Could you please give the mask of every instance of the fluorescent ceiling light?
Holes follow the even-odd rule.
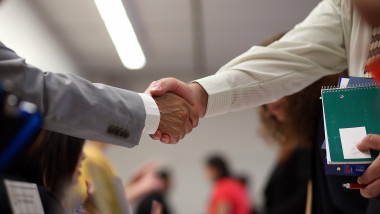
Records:
[[[116,49],[121,60],[124,66],[129,69],[134,70],[140,69],[144,67],[146,63],[146,59],[137,38],[132,25],[128,17],[123,5],[122,0],[94,0],[100,14],[103,20]]]

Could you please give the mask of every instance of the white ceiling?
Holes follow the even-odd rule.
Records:
[[[140,41],[147,56],[147,66],[140,71],[128,71],[122,65],[95,6],[93,0],[30,0],[31,4],[36,8],[49,26],[72,55],[74,60],[82,67],[84,76],[98,82],[104,82],[125,88],[126,82],[137,79],[142,79],[149,81],[162,77],[171,76],[182,78],[188,80],[214,73],[221,66],[237,55],[245,51],[253,45],[258,44],[277,33],[285,31],[289,29],[304,18],[319,1],[315,0],[201,0],[163,0],[158,1],[148,0],[124,0],[131,20],[136,29]],[[193,41],[194,35],[191,5],[195,1],[201,2],[203,14],[203,30],[204,45],[198,45],[202,40]],[[205,68],[202,72],[195,69],[194,49],[204,51]]]

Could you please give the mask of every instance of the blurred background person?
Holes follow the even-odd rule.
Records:
[[[239,174],[236,176],[235,177],[246,189],[247,191],[247,193],[252,185],[252,182],[250,180],[248,175],[243,173],[244,174]],[[256,206],[255,207],[254,202],[255,202],[252,197],[250,200],[251,213],[253,214],[257,214],[259,213]]]
[[[315,139],[317,130],[318,116],[320,111],[321,105],[320,99],[322,86],[328,86],[335,85],[338,81],[339,76],[348,75],[348,71],[337,75],[324,77],[301,91],[292,95],[284,97],[275,102],[261,106],[258,110],[261,122],[260,133],[267,142],[278,146],[277,162],[271,174],[264,190],[265,200],[264,213],[272,214],[281,213],[305,213],[307,204],[308,184],[311,179],[312,157],[312,149],[311,145]],[[286,33],[280,33],[260,45],[267,46],[281,38]]]
[[[260,132],[267,142],[275,143],[279,148],[277,156],[277,163],[272,172],[265,189],[265,196],[266,200],[265,207],[265,212],[270,214],[279,213],[305,213],[308,188],[308,183],[311,178],[312,159],[312,150],[311,146],[316,136],[319,110],[321,103],[319,99],[322,86],[327,86],[337,84],[339,76],[347,75],[347,71],[341,74],[325,77],[297,93],[289,96],[284,97],[273,103],[267,104],[259,108],[259,114],[261,119],[262,125]]]
[[[380,2],[377,0],[352,0],[352,1],[360,13],[366,21],[374,27],[380,27],[380,12],[379,14],[380,8]]]
[[[228,165],[226,161],[222,156],[218,155],[213,155],[206,159],[206,174],[208,179],[213,185],[213,189],[210,197],[209,202],[207,213],[210,214],[250,214],[250,200],[249,195],[244,185],[239,181],[232,176],[229,169]]]
[[[93,184],[94,180],[91,171],[92,167],[96,167],[96,170],[110,177],[119,177],[115,170],[111,161],[107,157],[105,153],[107,149],[111,145],[104,143],[91,141],[87,141],[84,147],[84,151],[87,157],[82,164],[82,176],[80,177],[78,185],[75,188],[73,192],[73,205],[75,207],[81,204],[86,200],[87,194],[87,189],[86,182]],[[133,205],[135,203],[144,196],[152,191],[161,190],[163,186],[163,182],[158,178],[157,173],[160,169],[159,163],[151,162],[146,164],[139,168],[129,180],[125,187],[125,195],[129,203]]]
[[[138,204],[136,210],[136,214],[151,214],[152,212],[153,206],[153,202],[155,201],[161,204],[162,208],[162,214],[170,214],[172,213],[170,207],[170,206],[167,201],[167,197],[166,197],[172,185],[172,180],[170,172],[166,169],[162,169],[157,175],[163,185],[163,188],[153,190],[142,199]]]
[[[84,140],[79,138],[73,137],[58,133],[45,130],[41,130],[34,142],[20,152],[17,156],[2,174],[0,174],[3,179],[7,179],[33,183],[37,184],[45,214],[57,214],[72,213],[71,209],[65,206],[68,198],[66,190],[78,183],[80,173],[81,162],[86,158],[82,150]],[[11,213],[5,188],[2,183],[0,186],[0,209],[1,213]]]

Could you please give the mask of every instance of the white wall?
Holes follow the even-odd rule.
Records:
[[[166,145],[151,140],[144,135],[139,146],[133,149],[128,149],[116,146],[112,146],[108,152],[109,157],[115,162],[116,169],[124,179],[128,178],[136,167],[149,160],[158,160],[168,167],[172,170],[175,184],[170,196],[171,203],[176,212],[180,214],[197,214],[204,213],[210,191],[210,185],[207,181],[204,174],[204,161],[208,154],[215,152],[221,152],[227,156],[231,163],[231,167],[236,173],[244,172],[248,174],[252,180],[251,193],[256,203],[262,203],[262,193],[268,174],[272,168],[275,151],[265,144],[257,134],[256,130],[258,121],[255,109],[245,111],[207,119],[201,119],[199,127],[195,130],[177,145]]]
[[[73,61],[60,42],[55,37],[53,34],[46,26],[34,9],[26,2],[29,0],[5,0],[0,6],[0,41],[13,50],[19,55],[25,58],[29,64],[36,66],[45,71],[60,72],[66,72],[79,73],[79,68]]]

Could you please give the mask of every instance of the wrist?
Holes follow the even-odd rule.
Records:
[[[190,82],[189,86],[193,92],[198,105],[196,108],[197,108],[200,117],[204,117],[205,114],[207,109],[208,99],[208,95],[204,88],[199,84],[195,82],[191,83]]]

